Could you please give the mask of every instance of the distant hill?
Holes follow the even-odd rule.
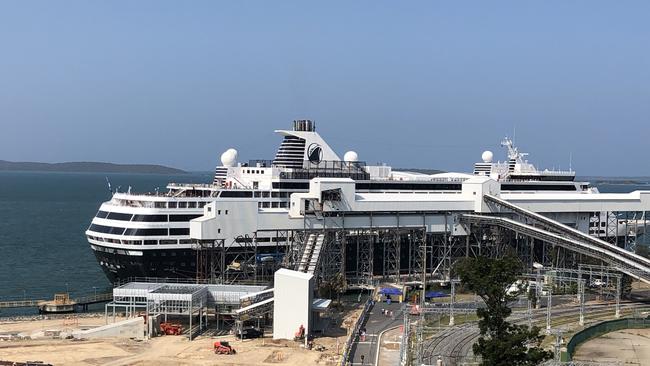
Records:
[[[140,164],[118,164],[99,162],[75,162],[53,163],[25,162],[13,162],[0,160],[0,171],[41,171],[64,172],[92,172],[115,173],[163,174],[185,174],[188,172],[178,169],[160,165]]]

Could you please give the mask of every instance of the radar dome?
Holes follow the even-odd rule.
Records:
[[[344,161],[347,162],[357,162],[358,160],[358,154],[354,151],[349,151],[345,153],[344,157]]]
[[[482,154],[482,158],[483,162],[487,163],[491,163],[493,159],[493,153],[490,151],[484,151]]]
[[[227,167],[234,167],[237,162],[238,153],[236,149],[231,148],[227,150],[221,155],[221,160],[222,166]]]

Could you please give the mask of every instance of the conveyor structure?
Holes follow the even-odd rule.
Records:
[[[565,248],[604,261],[622,272],[650,284],[650,260],[568,226],[495,196],[485,194],[484,201],[516,214],[514,219],[510,218],[490,215],[464,214],[461,219],[470,223],[479,223],[499,226],[546,242],[555,244]]]

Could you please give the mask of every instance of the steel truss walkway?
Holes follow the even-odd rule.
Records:
[[[484,195],[484,201],[517,214],[515,219],[498,216],[491,216],[475,214],[463,214],[460,219],[471,224],[485,224],[498,226],[550,243],[560,246],[569,250],[593,257],[608,263],[622,272],[649,284],[650,284],[650,260],[565,225],[539,214],[523,208],[497,197],[489,195]]]
[[[321,233],[317,234],[309,234],[308,238],[302,252],[301,258],[300,262],[298,266],[298,271],[312,274],[316,274],[317,267],[319,263],[320,256],[322,251],[325,238],[325,235]]]

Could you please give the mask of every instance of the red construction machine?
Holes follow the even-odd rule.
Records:
[[[229,355],[236,354],[236,350],[231,346],[230,347],[229,342],[225,341],[218,341],[214,342],[214,353],[217,354],[222,354]]]
[[[181,335],[183,329],[181,324],[172,323],[166,322],[164,322],[160,324],[160,328],[162,332],[166,335]]]

